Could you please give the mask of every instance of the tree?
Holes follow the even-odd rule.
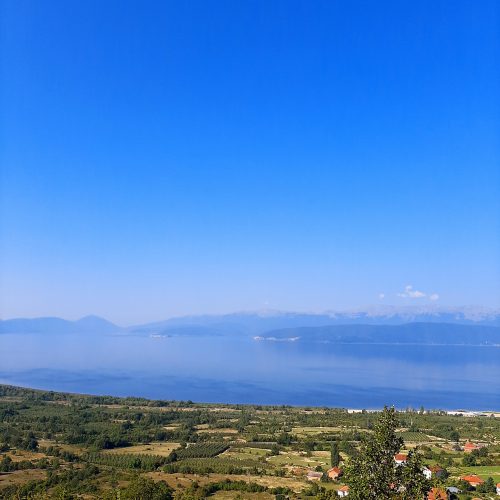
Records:
[[[496,486],[494,481],[492,477],[488,477],[486,481],[482,484],[477,486],[477,491],[483,493],[494,493],[496,490]]]
[[[407,465],[398,466],[393,458],[404,444],[402,438],[397,436],[396,431],[398,423],[395,409],[385,407],[374,428],[374,433],[362,442],[360,453],[351,459],[345,468],[344,479],[350,488],[349,498],[353,500],[379,500],[397,498],[410,499],[423,498],[431,486],[423,475],[420,455],[413,453],[409,453]]]
[[[337,441],[333,441],[331,445],[331,466],[334,467],[338,466],[340,462],[340,456],[338,448],[338,444]]]
[[[137,476],[132,479],[128,486],[120,490],[116,497],[122,500],[171,500],[173,490],[163,481],[155,482],[148,478]]]
[[[429,481],[425,477],[422,472],[424,465],[422,462],[422,456],[417,452],[411,450],[408,454],[406,464],[403,466],[397,468],[399,482],[401,486],[401,500],[412,500],[426,498],[430,487]]]

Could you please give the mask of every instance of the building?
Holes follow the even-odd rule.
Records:
[[[431,490],[429,491],[427,499],[430,500],[448,500],[448,496],[445,490],[444,490],[440,488],[431,488]]]
[[[481,478],[474,474],[470,474],[472,475],[466,475],[461,477],[460,479],[467,482],[473,487],[475,488],[480,485],[484,483],[485,482]]]
[[[407,455],[399,453],[394,456],[395,463],[399,465],[404,464],[407,462]]]
[[[464,447],[464,451],[467,453],[471,453],[472,451],[480,449],[480,446],[476,444],[469,441],[465,443]]]
[[[497,495],[500,495],[500,483],[497,483],[496,487],[496,491]]]
[[[339,497],[344,497],[348,496],[349,492],[349,486],[342,486],[338,491],[337,489],[337,493]]]
[[[322,477],[323,474],[321,472],[313,471],[309,471],[306,476],[307,480],[312,481],[320,481]]]
[[[433,478],[434,477],[439,478],[445,475],[446,471],[446,470],[442,468],[439,465],[436,465],[432,466],[424,467],[423,472],[424,476],[429,480]]]
[[[330,479],[335,480],[342,476],[343,472],[339,467],[333,467],[327,471],[327,474]]]

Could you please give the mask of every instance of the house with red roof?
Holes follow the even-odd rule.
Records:
[[[497,483],[496,487],[496,491],[497,495],[500,495],[500,483]]]
[[[429,492],[427,498],[429,500],[448,500],[448,496],[446,492],[442,489],[433,487]]]
[[[399,465],[404,464],[407,462],[407,455],[405,454],[399,453],[394,456],[395,463]]]
[[[478,476],[474,474],[470,474],[472,475],[467,475],[460,477],[460,479],[469,483],[474,488],[484,483],[484,480],[483,480]]]
[[[343,486],[337,490],[337,495],[340,497],[344,497],[348,496],[349,492],[349,486],[345,485],[346,486]]]
[[[333,480],[337,480],[338,478],[342,476],[343,472],[341,468],[337,467],[331,467],[327,472],[328,477]]]
[[[471,453],[472,451],[480,449],[480,446],[472,442],[469,441],[465,443],[464,447],[464,451],[467,453]]]

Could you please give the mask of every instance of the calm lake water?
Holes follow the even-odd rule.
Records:
[[[250,338],[204,337],[184,337],[156,338],[136,336],[113,336],[2,334],[0,338],[0,382],[43,389],[98,394],[212,402],[330,406],[357,408],[377,408],[387,404],[403,408],[407,406],[449,409],[500,409],[500,347],[305,344],[300,342],[259,342]]]

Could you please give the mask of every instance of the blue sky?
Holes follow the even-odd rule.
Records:
[[[380,304],[500,305],[500,7],[497,1],[299,1],[126,2],[122,1],[49,2],[6,0],[2,5],[1,229],[0,260],[2,317],[52,315],[74,318],[93,312],[124,324],[158,319],[181,314],[263,309],[320,311]]]

